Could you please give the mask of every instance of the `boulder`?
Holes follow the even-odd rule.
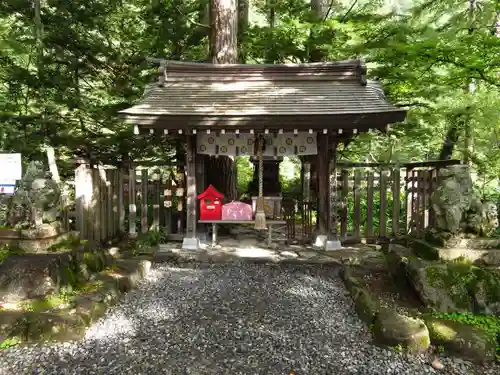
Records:
[[[48,313],[26,312],[21,319],[17,323],[15,327],[11,332],[10,336],[19,338],[24,341],[54,340],[59,341],[75,340],[81,338],[85,331],[86,327],[85,320],[76,314],[64,316],[58,314]]]
[[[476,280],[473,292],[474,308],[474,312],[483,314],[500,316],[500,269],[496,268],[476,268],[475,270]]]
[[[7,219],[9,226],[15,228],[32,228],[37,227],[45,223],[51,223],[56,221],[61,200],[61,192],[58,184],[51,178],[50,173],[45,171],[43,163],[39,161],[32,161],[28,166],[19,187],[11,198],[9,204]]]
[[[29,298],[38,298],[57,291],[57,282],[54,276],[55,267],[57,266],[57,260],[55,256],[20,255],[21,256],[12,256],[6,259],[0,266],[0,302],[17,302]]]
[[[389,270],[394,277],[399,280],[406,280],[406,266],[409,261],[414,255],[411,250],[401,245],[397,244],[390,244],[388,247],[386,256]]]
[[[345,266],[358,267],[364,270],[371,271],[387,271],[387,263],[383,252],[379,250],[368,247],[353,247],[351,248],[344,248],[336,251],[329,254],[332,258],[339,259]]]
[[[11,196],[2,194],[0,194],[0,227],[6,227],[8,224],[8,214],[11,200]]]
[[[494,233],[499,226],[497,205],[493,202],[483,202],[476,200],[473,205],[471,205],[467,214],[465,225],[465,230],[482,236],[489,236]]]
[[[425,321],[428,328],[432,344],[442,346],[449,354],[458,356],[472,361],[479,362],[490,361],[495,359],[496,339],[479,328],[456,321],[432,318],[426,318]]]
[[[71,290],[74,285],[78,282],[78,270],[70,255],[66,253],[64,254],[33,254],[13,255],[6,259],[0,266],[0,302],[18,302],[27,299],[33,299],[42,298],[47,295],[59,292],[61,287]]]
[[[368,325],[370,325],[374,322],[380,307],[379,301],[373,296],[367,290],[362,288],[354,287],[351,295],[352,295],[355,305],[356,312],[357,312],[360,319]]]
[[[421,258],[425,260],[429,260],[431,261],[440,259],[439,254],[439,250],[430,244],[423,240],[418,239],[410,241],[410,246],[417,257]]]
[[[16,311],[0,310],[0,343],[6,339],[10,334],[18,322],[22,317],[24,313],[21,311]]]
[[[435,216],[436,227],[441,230],[453,233],[458,232],[461,228],[461,224],[464,218],[465,212],[469,209],[474,198],[473,184],[468,167],[460,165],[461,166],[453,166],[439,170],[438,175],[439,186],[436,189],[431,198],[432,205]]]
[[[444,264],[430,264],[416,260],[411,260],[407,266],[407,275],[410,284],[417,293],[421,301],[428,306],[445,313],[456,312],[470,312],[494,315],[500,315],[500,270],[496,268],[479,268],[469,263],[451,262]]]
[[[430,341],[429,332],[425,324],[422,320],[409,317],[399,314],[387,308],[383,308],[379,312],[376,317],[373,328],[375,339],[379,342],[386,345],[395,346],[401,345],[406,351],[412,354],[419,354],[424,352],[430,347]]]
[[[436,309],[441,312],[461,312],[472,311],[473,303],[469,290],[470,285],[474,282],[475,276],[471,266],[467,264],[449,263],[451,264],[429,264],[416,260],[411,260],[407,267],[407,274],[410,283],[419,296],[420,300],[425,304]]]

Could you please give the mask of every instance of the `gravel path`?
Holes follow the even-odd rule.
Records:
[[[292,367],[298,375],[333,374],[430,374],[437,373],[429,364],[429,359],[422,357],[406,358],[395,351],[379,348],[369,343],[370,335],[353,311],[352,303],[335,271],[330,268],[319,268],[255,265],[231,265],[192,266],[196,268],[176,268],[165,265],[157,266],[145,282],[135,291],[129,294],[100,321],[88,330],[85,340],[75,343],[14,348],[0,352],[0,373],[12,375],[31,374],[108,374],[231,375],[244,374],[287,375]],[[469,374],[468,364],[460,361],[444,361],[446,374]]]

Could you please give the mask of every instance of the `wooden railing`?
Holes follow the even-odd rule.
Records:
[[[112,238],[121,233],[127,233],[133,237],[139,232],[143,233],[163,227],[167,235],[182,236],[184,231],[185,221],[184,209],[185,203],[185,184],[183,167],[175,168],[166,178],[157,173],[148,174],[148,170],[144,169],[138,171],[134,168],[128,169],[106,168],[82,164],[75,171],[75,225],[80,234],[82,239],[101,241]]]
[[[396,237],[409,233],[420,235],[429,227],[434,225],[435,218],[431,202],[431,197],[438,184],[438,170],[448,165],[460,163],[456,160],[443,162],[412,163],[400,166],[395,166],[365,163],[353,164],[340,164],[337,170],[338,224],[338,232],[341,239],[377,238]]]
[[[144,169],[129,168],[125,169],[97,167],[91,168],[88,164],[82,164],[75,171],[75,229],[80,231],[82,239],[102,241],[113,238],[121,232],[132,236],[162,227],[170,239],[182,239],[185,229],[185,175],[183,166],[168,166],[170,173],[161,175]],[[426,228],[433,225],[435,220],[430,199],[437,186],[438,169],[458,161],[450,161],[445,164],[439,163],[415,163],[398,166],[363,163],[353,164],[339,163],[337,170],[338,226],[337,231],[342,239],[373,239],[399,236],[406,233],[422,234]],[[306,240],[313,237],[315,222],[315,202],[305,202],[298,198],[295,210],[302,228],[297,232],[294,226],[289,229],[290,236]]]

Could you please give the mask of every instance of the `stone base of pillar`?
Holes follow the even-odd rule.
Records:
[[[341,243],[339,240],[335,240],[329,239],[327,235],[322,235],[320,234],[316,236],[313,246],[322,249],[326,251],[333,251],[338,250],[342,248]]]
[[[327,240],[324,247],[325,251],[333,251],[340,250],[342,247],[341,242],[338,240]]]
[[[185,250],[199,250],[200,248],[200,243],[199,238],[195,237],[184,237],[182,245],[182,249]]]

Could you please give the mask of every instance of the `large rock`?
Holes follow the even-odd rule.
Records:
[[[465,225],[465,230],[482,236],[489,236],[495,232],[499,226],[497,206],[492,202],[487,202],[483,203],[477,198],[471,205],[467,214]]]
[[[15,193],[10,199],[7,220],[10,227],[17,228],[33,228],[41,225],[45,222],[47,223],[54,222],[57,217],[57,213],[60,206],[61,192],[57,183],[50,178],[50,173],[45,171],[42,162],[36,161],[32,161],[27,168],[26,172],[21,181],[19,187]]]
[[[8,217],[10,204],[11,200],[11,196],[0,194],[0,227],[6,227],[8,224]]]
[[[62,253],[60,254],[33,254],[13,255],[6,259],[0,266],[0,303],[10,302],[13,303],[28,299],[42,298],[49,294],[59,292],[60,288],[63,287],[70,289],[79,282],[78,278],[80,273],[71,253]]]
[[[458,232],[465,213],[469,208],[474,196],[472,180],[467,166],[453,166],[439,170],[438,180],[441,182],[431,197],[432,206],[435,214],[436,226],[443,231],[454,232]]]
[[[440,258],[439,254],[439,250],[430,244],[423,240],[417,239],[410,241],[410,245],[413,251],[417,257],[427,260],[439,260]]]
[[[500,316],[500,269],[496,268],[475,268],[476,282],[474,285],[474,308],[475,312],[484,314]]]
[[[430,264],[416,260],[411,260],[407,266],[407,273],[409,281],[423,303],[441,312],[470,312],[492,314],[500,314],[500,270],[493,268],[479,268],[468,263],[452,262],[445,264]]]
[[[374,322],[373,330],[376,340],[384,344],[392,346],[396,346],[400,345],[410,353],[417,354],[425,352],[430,347],[430,341],[429,332],[425,324],[422,320],[404,316],[384,307],[379,312]]]
[[[473,301],[469,293],[469,286],[475,279],[471,266],[464,264],[430,264],[416,260],[412,260],[407,267],[407,272],[410,283],[419,296],[422,302],[428,306],[435,308],[441,312],[461,312],[472,311],[473,305]]]
[[[492,202],[482,202],[480,198],[473,190],[473,182],[469,170],[467,166],[461,165],[440,169],[438,179],[439,185],[431,197],[432,206],[435,214],[436,230],[454,235],[462,231],[482,236],[487,236],[493,233],[499,226],[498,218],[497,205]]]
[[[81,338],[85,331],[86,327],[86,322],[79,316],[75,314],[71,315],[65,315],[49,313],[26,312],[23,316],[17,323],[9,336],[18,338],[24,341],[29,341],[49,340],[60,341],[75,340]]]
[[[406,268],[409,261],[411,259],[415,256],[414,255],[411,250],[401,245],[397,244],[389,244],[386,256],[389,270],[394,277],[399,280],[406,280]]]
[[[57,291],[57,284],[54,277],[54,273],[57,261],[55,256],[19,255],[21,256],[12,256],[6,259],[0,266],[0,302],[17,302],[29,298],[38,298]]]
[[[425,319],[430,334],[431,342],[435,345],[442,346],[449,354],[454,355],[473,361],[479,362],[490,361],[495,358],[496,342],[495,338],[478,328],[459,322],[449,320],[430,318]]]

